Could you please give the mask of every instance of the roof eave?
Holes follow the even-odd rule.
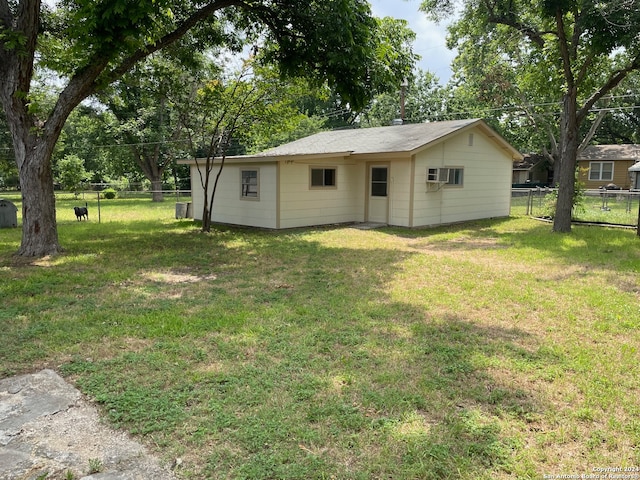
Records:
[[[309,161],[317,159],[336,158],[343,158],[351,156],[351,152],[331,152],[329,153],[303,154],[281,155],[252,155],[230,156],[225,158],[225,163],[235,164],[250,163],[273,163],[281,161]],[[206,158],[186,159],[178,160],[177,163],[181,165],[186,165],[205,164]],[[219,163],[220,157],[213,159]]]

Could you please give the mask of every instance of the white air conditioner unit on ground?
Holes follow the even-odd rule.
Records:
[[[427,168],[426,182],[429,183],[443,184],[449,182],[449,168],[444,168]]]

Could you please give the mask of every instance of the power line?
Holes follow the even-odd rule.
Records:
[[[190,139],[184,139],[180,140],[167,140],[152,142],[146,142],[128,143],[116,144],[96,145],[92,145],[91,148],[108,148],[121,147],[144,146],[149,146],[180,143],[188,143]],[[74,148],[80,148],[79,146],[77,147],[71,147]]]
[[[476,115],[480,112],[485,113],[504,113],[508,112],[521,111],[525,112],[529,109],[554,106],[560,106],[563,102],[543,102],[523,105],[505,106],[490,108],[479,108],[475,110],[469,110],[453,112],[443,112],[427,115],[427,118],[434,119],[453,116],[458,117],[463,116]],[[178,140],[168,140],[149,142],[121,143],[115,144],[94,145],[88,146],[85,148],[106,148],[127,147],[140,146],[138,147],[172,144],[188,143],[190,139],[180,139]],[[633,105],[629,106],[621,106],[611,107],[591,108],[590,112],[596,113],[604,111],[608,112],[621,111],[626,111],[640,109],[640,105]],[[342,107],[316,116],[320,118],[328,119],[337,117],[351,112],[348,108]],[[609,100],[638,97],[632,94],[624,94],[607,97],[603,97],[603,100]],[[559,115],[558,111],[553,112],[534,113],[536,115]],[[13,151],[13,147],[0,147],[0,151],[10,152]],[[72,150],[78,150],[84,148],[81,146],[65,146]]]

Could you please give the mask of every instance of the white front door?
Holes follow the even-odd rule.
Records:
[[[367,222],[388,223],[389,195],[389,167],[386,165],[372,165],[369,170],[368,203],[368,215]]]

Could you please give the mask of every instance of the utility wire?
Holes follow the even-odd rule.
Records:
[[[480,112],[487,113],[491,112],[495,113],[499,112],[506,113],[520,110],[524,112],[528,109],[561,105],[561,102],[544,102],[535,104],[507,106],[488,108],[480,108],[476,110],[470,110],[454,112],[443,112],[427,115],[427,118],[435,120],[444,117],[458,117],[463,116],[476,115]],[[110,148],[140,146],[146,146],[187,143],[189,139],[181,139],[179,140],[168,140],[152,142],[144,142],[113,144],[95,145],[89,146],[85,148]],[[610,112],[635,110],[640,109],[640,105],[593,108],[589,111],[595,113],[603,111]],[[346,108],[339,108],[321,115],[317,115],[317,117],[327,119],[334,118],[351,112]],[[603,100],[619,99],[636,97],[638,95],[628,94],[608,97],[604,97]],[[534,115],[557,115],[561,112],[548,112],[537,113]],[[13,147],[0,147],[0,151],[13,151]],[[67,147],[67,148],[79,150],[82,146]]]

